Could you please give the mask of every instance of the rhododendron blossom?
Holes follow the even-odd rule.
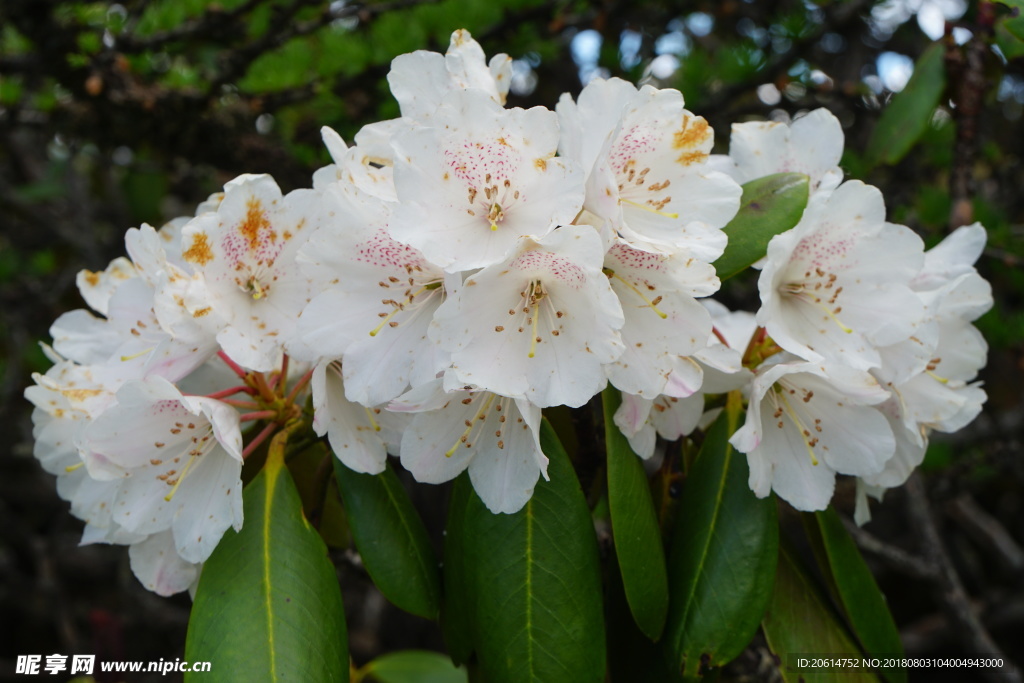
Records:
[[[348,485],[378,486],[395,506],[394,467],[421,483],[443,484],[463,474],[490,514],[535,514],[531,502],[575,466],[592,507],[611,490],[612,455],[592,452],[599,400],[615,400],[614,424],[666,491],[683,475],[716,419],[739,425],[728,442],[736,450],[747,503],[775,494],[799,511],[825,510],[840,475],[856,478],[859,522],[868,518],[867,498],[903,483],[923,458],[933,431],[957,431],[976,418],[986,397],[978,379],[988,348],[973,322],[992,306],[991,288],[974,267],[986,241],[980,224],[959,229],[930,251],[912,229],[888,222],[882,192],[857,180],[842,181],[843,128],[829,111],[816,110],[787,124],[748,122],[733,125],[728,156],[711,156],[716,134],[676,90],[598,77],[551,109],[506,107],[513,64],[504,53],[487,60],[480,45],[464,30],[454,32],[446,55],[421,51],[395,58],[388,78],[401,117],[366,125],[348,142],[331,127],[320,129],[329,163],[315,171],[308,187],[284,194],[271,175],[242,174],[198,206],[194,214],[126,231],[126,256],[77,277],[85,308],[62,314],[51,327],[50,367],[24,394],[33,405],[35,455],[84,527],[82,542],[128,545],[131,568],[144,586],[164,596],[193,588],[228,529],[243,529],[243,478],[315,465],[316,500],[303,506],[322,513],[333,468]],[[732,273],[715,263],[763,264],[751,306],[742,286],[728,292],[736,311],[712,299]],[[780,172],[790,172],[784,212],[752,182]]]

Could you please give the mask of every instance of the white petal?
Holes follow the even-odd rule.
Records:
[[[145,588],[162,596],[169,596],[185,591],[198,580],[199,565],[181,559],[175,549],[171,532],[162,532],[150,536],[145,540],[132,544],[129,549],[129,555],[132,571]]]

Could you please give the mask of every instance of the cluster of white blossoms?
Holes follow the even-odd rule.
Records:
[[[824,510],[833,495],[836,473],[858,477],[857,522],[869,520],[866,494],[880,499],[884,490],[902,484],[924,457],[930,431],[956,432],[977,416],[986,395],[974,378],[986,362],[987,344],[972,323],[992,306],[991,287],[973,268],[987,240],[981,224],[959,228],[928,252],[911,229],[887,222],[883,197],[877,189],[857,181],[842,182],[843,134],[838,120],[825,110],[816,110],[788,126],[777,123],[746,123],[733,126],[729,157],[712,161],[741,181],[781,171],[803,172],[810,178],[810,200],[797,226],[771,239],[758,283],[761,302],[743,363],[754,371],[745,425],[732,437],[732,444],[748,456],[751,489],[760,497],[774,491],[799,510]]]
[[[457,30],[446,55],[421,51],[396,58],[388,78],[402,117],[366,126],[348,147],[329,127],[322,134],[334,163],[313,175],[313,187],[284,194],[268,175],[240,175],[186,218],[127,231],[127,253],[102,272],[82,272],[78,285],[90,309],[64,314],[51,328],[53,367],[25,392],[35,408],[36,454],[86,527],[83,541],[128,544],[133,571],[148,588],[167,595],[188,588],[228,527],[242,527],[242,464],[275,432],[306,419],[344,464],[357,472],[380,473],[390,453],[420,482],[446,482],[465,470],[490,511],[519,511],[548,467],[538,438],[542,408],[584,405],[610,382],[624,397],[615,420],[642,458],[655,452],[655,434],[673,440],[692,431],[705,415],[705,395],[741,389],[750,396],[747,422],[732,441],[750,459],[750,487],[761,497],[773,490],[800,510],[822,509],[831,497],[836,473],[858,476],[864,494],[900,484],[923,456],[929,430],[956,430],[976,416],[985,394],[971,382],[985,359],[985,343],[970,323],[992,303],[988,287],[972,268],[985,239],[982,227],[963,228],[929,253],[910,229],[886,223],[881,193],[854,180],[841,185],[842,131],[833,116],[820,109],[792,124],[740,124],[733,128],[730,157],[712,157],[713,133],[705,120],[686,111],[680,92],[599,79],[551,110],[505,108],[512,61],[503,54],[488,61],[467,32]],[[721,285],[712,264],[726,249],[724,227],[739,210],[742,182],[785,170],[809,175],[813,194],[799,226],[772,239],[760,278],[761,311],[731,312],[709,298]]]

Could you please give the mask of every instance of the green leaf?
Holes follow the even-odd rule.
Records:
[[[928,127],[935,109],[945,88],[944,45],[937,41],[926,49],[915,65],[913,73],[904,89],[895,95],[883,112],[871,135],[866,154],[867,162],[873,166],[880,163],[895,164],[905,156]]]
[[[714,264],[718,276],[723,281],[737,274],[765,256],[768,244],[772,237],[794,227],[802,216],[809,197],[809,177],[799,173],[778,173],[753,180],[744,184],[739,211],[724,229],[728,237],[728,244],[724,253]]]
[[[444,554],[443,575],[444,595],[441,608],[441,623],[443,636],[452,660],[457,664],[466,663],[473,651],[472,618],[472,604],[466,591],[468,571],[464,540],[466,511],[472,495],[472,488],[468,473],[463,472],[455,481],[451,491],[444,540]]]
[[[335,458],[335,473],[354,541],[367,571],[377,587],[386,598],[405,611],[430,619],[437,619],[440,606],[440,579],[438,563],[423,523],[390,465],[379,475],[356,473]]]
[[[678,509],[678,519],[670,552],[669,567],[671,600],[665,642],[678,669],[688,678],[696,678],[704,668],[721,666],[741,653],[753,637],[771,597],[778,552],[778,530],[775,497],[758,499],[749,488],[746,457],[734,451],[728,440],[737,427],[742,411],[742,398],[735,392],[728,396],[727,407],[707,432],[703,445],[687,477]]]
[[[840,672],[836,669],[798,669],[798,660],[801,655],[817,654],[841,657],[846,656],[859,658],[861,653],[833,614],[826,606],[815,587],[784,549],[780,554],[774,589],[762,626],[769,647],[780,659],[780,669],[784,680],[788,683],[822,681],[865,682],[878,680],[870,671],[849,669]]]
[[[240,533],[229,529],[203,568],[191,614],[185,647],[186,659],[213,662],[213,673],[185,674],[185,681],[246,680],[320,680],[349,681],[349,664],[344,609],[334,566],[317,531],[311,527],[302,514],[299,496],[284,464],[283,453],[288,431],[281,431],[272,443],[265,467],[243,492],[244,525]]]
[[[614,422],[614,415],[622,401],[617,389],[610,387],[603,392],[604,425],[607,455],[608,498],[618,565],[621,573],[630,610],[636,623],[647,637],[654,641],[658,640],[664,627],[668,606],[668,579],[660,531],[647,478],[642,463]]]
[[[880,656],[902,654],[903,650],[898,630],[884,598],[853,540],[846,531],[837,512],[831,507],[815,514],[831,573],[845,613],[859,641],[868,655]],[[905,683],[908,677],[905,668],[897,667],[883,670],[883,674],[891,683]]]
[[[448,657],[436,652],[417,650],[407,650],[386,654],[373,660],[363,667],[361,671],[364,675],[369,676],[369,680],[381,683],[466,683],[468,679],[464,669],[456,667]]]
[[[610,558],[607,563],[606,586],[606,620],[608,651],[608,668],[609,680],[615,682],[624,681],[630,683],[677,683],[682,680],[671,668],[667,658],[663,656],[660,644],[653,643],[638,627],[630,611],[617,561]],[[616,551],[613,545],[611,551]]]
[[[1024,10],[1018,10],[1018,15],[1004,18],[997,21],[995,27],[995,33],[996,43],[1007,59],[1014,59],[1024,55]]]
[[[605,672],[605,637],[602,613],[602,593],[598,549],[590,512],[572,466],[549,423],[542,422],[540,440],[549,461],[549,481],[539,481],[531,498],[521,510],[512,514],[492,514],[473,492],[465,510],[463,543],[466,554],[466,596],[473,607],[472,624],[481,678],[491,683],[530,681],[570,681],[582,683],[604,681]]]

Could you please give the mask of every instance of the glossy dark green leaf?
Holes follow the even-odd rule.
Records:
[[[607,460],[608,499],[617,558],[630,610],[638,626],[653,641],[661,636],[668,608],[668,579],[660,532],[646,474],[639,458],[632,450],[627,440],[614,423],[614,415],[621,402],[621,396],[616,389],[609,387],[603,392],[603,403]]]
[[[837,512],[831,507],[815,514],[831,573],[846,616],[866,654],[880,656],[902,654],[903,650],[898,630],[886,603],[885,599],[853,540],[846,531]],[[907,676],[905,668],[883,669],[883,675],[892,683],[905,683]]]
[[[263,471],[243,490],[244,526],[239,533],[229,529],[203,568],[191,614],[185,650],[186,660],[212,662],[212,672],[186,676],[184,680],[197,682],[225,680],[270,681],[349,680],[349,663],[343,603],[336,574],[320,536],[303,517],[299,496],[283,461],[283,440],[271,451]]]
[[[559,683],[565,681],[587,683],[605,680],[605,641],[600,570],[597,544],[590,512],[571,463],[546,420],[541,427],[541,445],[550,462],[547,470],[551,481],[539,481],[531,498],[521,510],[512,514],[492,514],[473,492],[465,512],[463,541],[466,554],[466,586],[473,609],[472,623],[481,679],[493,683],[532,681]]]
[[[335,458],[335,473],[354,541],[367,571],[377,587],[386,598],[405,611],[430,619],[437,619],[440,607],[440,577],[437,560],[423,523],[390,465],[381,474],[373,475],[354,472]]]
[[[896,94],[885,108],[871,135],[866,154],[867,161],[871,165],[896,163],[902,159],[925,131],[945,88],[944,45],[937,41],[926,49],[915,65],[913,73],[903,90]]]
[[[799,173],[778,173],[744,183],[739,212],[724,229],[728,237],[728,244],[724,253],[714,264],[718,276],[723,281],[737,274],[765,256],[768,244],[772,237],[794,227],[802,216],[809,197],[809,177]]]
[[[770,649],[779,658],[781,674],[787,683],[839,681],[854,683],[877,681],[877,677],[869,671],[858,669],[839,670],[835,669],[799,669],[799,658],[814,654],[841,657],[861,658],[861,653],[831,610],[827,607],[818,591],[787,551],[783,550],[780,554],[773,593],[762,623],[762,627]]]
[[[467,683],[467,674],[465,670],[455,666],[449,657],[436,652],[417,650],[406,650],[383,655],[366,664],[361,671],[367,677],[363,680],[379,683]]]
[[[667,658],[662,655],[661,643],[653,643],[638,627],[630,610],[616,559],[608,558],[606,568],[606,620],[608,651],[608,670],[610,682],[625,681],[629,683],[677,683],[682,680],[670,667]]]
[[[703,445],[687,477],[680,501],[669,561],[669,575],[671,598],[665,642],[678,669],[687,677],[697,677],[702,667],[720,667],[741,653],[755,634],[771,596],[778,551],[778,529],[775,497],[758,499],[749,488],[747,463],[744,455],[735,451],[728,442],[742,415],[741,397],[731,393],[726,409],[707,432]]]
[[[451,490],[444,540],[443,586],[444,592],[441,609],[441,623],[443,636],[449,653],[456,664],[463,664],[468,660],[473,650],[471,599],[467,591],[467,562],[465,546],[465,521],[467,509],[473,492],[468,473],[464,472],[455,481]]]

